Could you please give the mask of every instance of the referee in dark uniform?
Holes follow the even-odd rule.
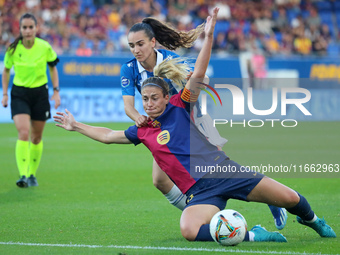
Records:
[[[18,187],[38,186],[36,176],[36,172],[39,165],[42,154],[43,148],[42,136],[46,121],[51,117],[47,82],[48,82],[46,71],[48,65],[53,86],[53,93],[51,100],[55,100],[55,109],[60,105],[59,84],[58,72],[56,66],[59,60],[55,52],[48,42],[36,37],[37,27],[37,20],[32,14],[26,13],[20,19],[20,36],[10,45],[5,54],[4,63],[5,66],[2,75],[2,84],[3,92],[2,105],[7,108],[8,102],[8,89],[10,74],[10,69],[14,67],[15,74],[11,94],[11,114],[18,132],[18,138],[15,151],[17,164],[20,175],[20,179],[16,183]]]

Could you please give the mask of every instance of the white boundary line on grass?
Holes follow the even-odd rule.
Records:
[[[34,246],[57,247],[68,247],[91,248],[107,248],[124,249],[147,250],[154,250],[177,251],[182,251],[205,252],[224,252],[252,254],[269,254],[292,255],[332,255],[330,254],[312,253],[283,251],[281,252],[277,251],[261,250],[249,250],[231,249],[227,249],[218,248],[214,249],[202,248],[197,248],[175,247],[168,247],[146,246],[133,246],[125,245],[127,246],[115,245],[96,245],[74,244],[56,244],[34,243],[10,242],[0,242],[0,245],[9,245],[30,246]]]

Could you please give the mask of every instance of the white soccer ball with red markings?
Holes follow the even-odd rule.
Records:
[[[230,246],[239,244],[243,241],[247,231],[247,224],[245,218],[238,212],[234,210],[228,209],[227,210],[223,210],[215,214],[212,218],[210,222],[210,233],[213,239],[218,243],[225,246]]]

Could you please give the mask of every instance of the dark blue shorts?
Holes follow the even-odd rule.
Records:
[[[198,204],[208,204],[217,206],[221,211],[225,208],[228,198],[236,199],[240,200],[247,201],[247,196],[262,179],[265,175],[251,171],[244,171],[239,164],[231,160],[226,160],[219,164],[219,165],[233,168],[239,170],[234,173],[217,173],[211,174],[209,173],[204,177],[199,180],[186,192],[187,198],[187,203],[186,207]]]

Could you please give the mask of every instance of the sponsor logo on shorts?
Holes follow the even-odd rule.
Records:
[[[123,88],[124,86],[124,88],[128,86],[130,84],[130,80],[127,78],[123,76],[122,78],[121,76],[121,84]]]
[[[157,142],[162,145],[167,144],[170,140],[170,134],[167,130],[163,130],[165,131],[160,132],[157,137]]]
[[[194,197],[194,196],[192,193],[191,195],[187,197],[186,203],[188,204]]]

